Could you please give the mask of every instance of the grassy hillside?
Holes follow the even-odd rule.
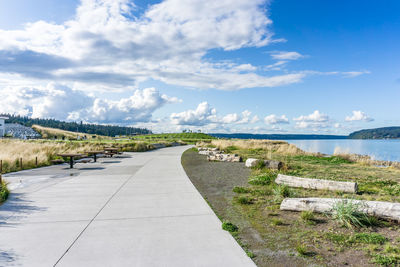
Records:
[[[32,128],[41,134],[43,139],[90,139],[110,139],[110,137],[96,135],[86,134],[88,133],[73,132],[59,129],[55,128],[45,127],[38,125],[32,125]]]
[[[349,138],[354,139],[399,139],[400,137],[400,127],[382,127],[384,128],[367,129],[354,132],[349,135]]]

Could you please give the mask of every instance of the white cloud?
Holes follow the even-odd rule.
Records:
[[[226,127],[223,125],[231,125],[229,126],[244,124],[252,124],[258,122],[258,116],[256,115],[252,117],[251,112],[247,110],[243,111],[240,115],[236,113],[231,113],[221,117],[217,115],[217,109],[213,108],[206,102],[201,102],[195,110],[188,110],[183,112],[177,113],[171,113],[170,118],[171,122],[176,125],[195,126],[209,126],[214,128],[219,127]]]
[[[274,114],[270,114],[272,115],[269,115],[264,118],[264,122],[267,124],[288,124],[289,122],[288,118],[284,115],[278,116]]]
[[[296,123],[295,128],[300,129],[311,129],[314,131],[319,131],[322,129],[330,127],[330,119],[328,115],[324,114],[317,110],[314,111],[314,112],[308,115],[302,115],[298,117],[292,119],[297,122]]]
[[[151,120],[152,114],[155,110],[168,103],[174,103],[180,101],[176,98],[162,95],[154,88],[149,88],[134,91],[132,96],[114,101],[98,98],[88,95],[84,91],[75,90],[59,84],[51,83],[44,87],[7,87],[2,90],[2,98],[0,98],[0,113],[8,113],[41,118],[53,118],[63,120],[80,120],[103,123],[124,123],[129,124]]]
[[[183,112],[177,113],[173,113],[170,115],[171,121],[173,124],[180,125],[185,125],[200,126],[215,122],[217,121],[216,114],[217,113],[216,109],[210,107],[210,105],[206,102],[202,102],[197,106],[196,110],[188,110]]]
[[[261,47],[273,42],[272,33],[268,27],[273,22],[266,16],[265,7],[266,0],[224,0],[220,1],[190,0],[168,0],[152,5],[139,17],[132,16],[132,6],[128,0],[83,0],[77,10],[76,17],[59,25],[43,21],[27,24],[23,30],[6,31],[0,29],[0,63],[0,71],[16,73],[29,77],[52,80],[107,84],[112,88],[115,84],[126,85],[152,78],[170,84],[200,88],[213,88],[227,90],[256,87],[271,87],[298,82],[305,76],[301,74],[287,74],[268,76],[256,74],[257,67],[247,64],[224,64],[205,60],[203,56],[211,49],[234,50],[246,47]],[[29,59],[36,58],[26,64]]]
[[[325,114],[320,113],[318,110],[315,110],[314,112],[308,115],[303,115],[297,118],[292,119],[296,121],[314,122],[325,122],[329,121],[329,116]]]
[[[293,52],[283,51],[279,51],[275,52],[272,52],[271,56],[273,59],[280,60],[296,60],[304,57],[304,56],[297,52],[291,51]]]
[[[364,112],[360,111],[352,111],[352,116],[346,116],[345,121],[361,121],[370,122],[374,120],[374,119],[366,115]]]

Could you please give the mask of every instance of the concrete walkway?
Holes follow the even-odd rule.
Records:
[[[180,163],[181,154],[189,147],[172,147],[144,153],[125,153],[124,158],[101,159],[99,163],[77,164],[77,169],[69,170],[66,165],[60,165],[15,173],[4,177],[9,182],[13,192],[9,200],[0,207],[0,266],[186,266],[255,266],[229,233],[221,230],[221,223],[187,177]]]

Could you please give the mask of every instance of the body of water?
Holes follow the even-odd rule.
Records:
[[[364,155],[368,155],[372,157],[372,159],[378,160],[395,161],[400,161],[400,140],[364,140],[346,139],[344,140],[285,140],[288,142],[295,145],[301,149],[310,152],[318,152],[326,154],[343,153],[359,154]]]

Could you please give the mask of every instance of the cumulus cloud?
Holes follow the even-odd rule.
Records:
[[[270,114],[272,115],[269,115],[264,118],[264,122],[267,124],[273,124],[271,125],[278,124],[288,124],[289,122],[288,118],[284,115],[278,116],[274,114]]]
[[[304,57],[304,56],[297,52],[291,51],[293,52],[283,51],[279,51],[275,52],[272,52],[271,56],[273,59],[280,60],[296,60]]]
[[[268,26],[273,22],[265,15],[265,0],[252,1],[240,0],[207,1],[201,0],[166,0],[150,6],[140,16],[134,17],[133,12],[135,7],[129,0],[82,0],[73,19],[59,25],[42,21],[27,24],[23,30],[0,30],[0,62],[5,62],[3,67],[0,63],[0,71],[16,73],[29,77],[67,81],[93,82],[119,84],[127,84],[133,81],[139,82],[151,78],[171,84],[201,88],[212,88],[228,90],[264,86],[269,87],[298,82],[305,75],[297,74],[285,74],[274,76],[263,76],[256,73],[257,68],[249,64],[221,64],[221,62],[210,62],[204,59],[204,55],[211,49],[234,50],[246,47],[261,47],[273,42],[272,33]],[[5,69],[6,64],[12,67]]]
[[[213,108],[206,102],[201,102],[195,110],[188,110],[183,112],[177,113],[171,113],[170,118],[171,122],[176,125],[195,126],[202,126],[209,125],[215,128],[227,124],[235,125],[244,124],[250,124],[258,122],[259,119],[257,115],[251,116],[251,112],[247,110],[243,111],[241,114],[235,113],[231,113],[221,117],[217,115],[217,109]]]
[[[328,115],[324,114],[317,110],[314,111],[314,112],[308,115],[302,115],[298,117],[292,119],[297,122],[296,123],[295,128],[302,129],[311,129],[315,131],[321,130],[321,129],[330,127],[330,119]]]
[[[352,111],[352,115],[351,116],[347,116],[345,117],[345,121],[350,121],[348,122],[355,121],[361,121],[370,122],[374,120],[374,119],[368,116],[363,112],[359,110],[360,111]]]
[[[40,118],[53,118],[63,120],[79,120],[103,123],[124,123],[129,124],[151,120],[152,114],[155,110],[168,103],[174,103],[180,101],[175,97],[170,97],[166,95],[162,95],[154,88],[149,88],[134,91],[132,96],[114,101],[98,98],[88,95],[84,92],[79,90],[75,90],[60,84],[51,83],[44,87],[7,87],[2,90],[2,98],[0,98],[0,113],[9,113]]]

